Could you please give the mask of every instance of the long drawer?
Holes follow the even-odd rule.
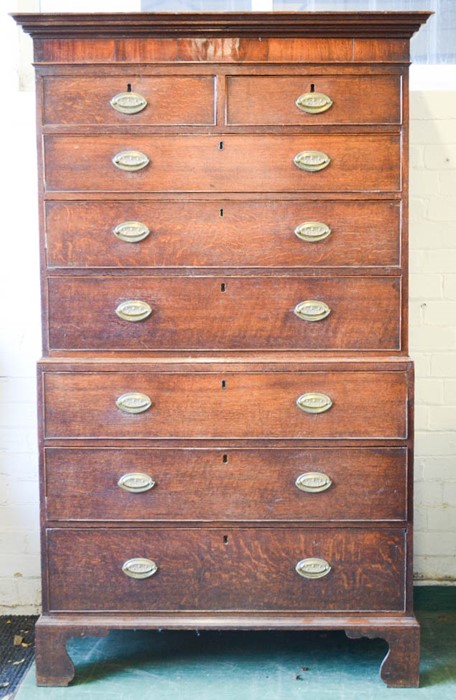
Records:
[[[332,529],[207,528],[183,529],[50,529],[45,533],[49,572],[49,611],[152,611],[243,610],[268,611],[291,610],[314,611],[401,611],[404,607],[404,580],[405,534],[403,530],[390,528],[382,530],[353,528],[343,531]],[[132,578],[131,574],[150,575],[146,578]]]
[[[249,267],[396,266],[400,265],[400,203],[392,201],[263,201],[182,201],[178,203],[167,201],[123,201],[95,202],[46,202],[47,262],[50,267],[212,267]]]
[[[265,134],[235,135],[133,135],[129,134],[88,136],[48,135],[44,137],[45,148],[44,153],[45,183],[47,191],[164,192],[304,192],[399,191],[401,187],[400,162],[400,135],[391,133],[359,134],[309,134],[287,135]],[[128,165],[149,162],[142,169],[132,172],[119,169],[112,161],[120,155],[129,151],[140,152],[140,156],[121,156]],[[323,169],[310,172],[301,169],[294,164],[294,158],[303,153],[309,154],[306,158],[313,168],[329,161],[319,154],[329,157],[330,163]]]
[[[81,521],[122,521],[131,520],[154,521],[239,521],[260,520],[265,521],[406,520],[407,453],[405,448],[267,449],[185,449],[45,448],[45,501],[48,520]]]
[[[70,125],[161,125],[165,126],[182,125],[213,125],[215,115],[215,77],[208,75],[165,75],[145,76],[126,71],[116,76],[108,75],[101,77],[76,75],[71,77],[45,77],[43,83],[43,124]]]
[[[401,77],[392,75],[346,76],[322,75],[307,75],[281,76],[248,76],[240,75],[227,77],[227,123],[235,125],[281,125],[364,124],[400,123],[402,118],[401,87]]]
[[[399,371],[279,372],[176,373],[116,372],[79,372],[46,371],[43,378],[44,412],[44,437],[49,438],[206,438],[402,438],[407,437],[407,408],[408,392],[407,373]]]
[[[191,277],[150,277],[124,276],[115,278],[106,276],[70,277],[59,276],[48,279],[49,309],[49,344],[51,349],[127,349],[139,352],[152,349],[235,349],[394,350],[400,349],[401,281],[398,277]]]

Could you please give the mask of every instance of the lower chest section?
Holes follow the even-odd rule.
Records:
[[[410,416],[411,381],[410,364],[399,359],[383,365],[342,360],[326,364],[308,361],[287,367],[271,362],[262,363],[190,362],[187,368],[171,360],[153,361],[43,362],[41,388],[44,403],[42,431],[45,526],[43,537],[47,576],[46,603],[48,611],[136,612],[229,611],[252,612],[403,612],[406,606],[406,564],[409,550]]]

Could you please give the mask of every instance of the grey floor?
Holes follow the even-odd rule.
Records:
[[[378,669],[387,649],[386,643],[381,640],[349,640],[341,632],[241,632],[133,632],[113,632],[107,638],[71,640],[68,647],[77,669],[75,681],[67,688],[36,688],[33,666],[16,695],[16,700],[99,700],[137,700],[143,698],[157,700],[338,700],[380,700],[393,697],[450,700],[456,700],[456,587],[450,588],[422,588],[417,590],[416,611],[422,626],[421,688],[417,689],[387,689],[379,678]]]

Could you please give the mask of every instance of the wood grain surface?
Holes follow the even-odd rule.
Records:
[[[304,192],[397,191],[401,189],[400,166],[400,140],[398,135],[389,133],[352,135],[332,134],[279,135],[275,134],[225,135],[156,135],[144,136],[126,133],[122,135],[75,136],[65,135],[48,135],[44,137],[45,148],[44,157],[46,191],[114,192]],[[331,163],[323,170],[316,172],[306,172],[294,166],[293,159],[297,154],[306,151],[322,151],[331,158]],[[121,171],[111,162],[115,155],[126,150],[141,151],[151,160],[143,170],[132,172]]]
[[[400,201],[324,201],[304,200],[228,201],[223,199],[212,201],[135,201],[117,199],[113,201],[81,202],[46,202],[47,264],[54,268],[205,267],[281,267],[306,268],[334,266],[398,266],[400,262]],[[148,227],[151,233],[145,240],[134,244],[119,240],[113,233],[114,228],[125,221],[138,221]],[[318,221],[330,227],[332,235],[318,242],[305,242],[294,234],[296,227],[307,221]]]
[[[73,277],[69,279],[63,276],[49,278],[49,341],[51,349],[118,350],[184,349],[188,350],[225,349],[400,350],[400,278],[394,277],[242,277],[135,277]],[[139,300],[147,303],[152,310],[151,316],[142,321],[132,322],[118,317],[116,310],[119,304],[129,300]],[[309,321],[299,318],[294,311],[297,305],[305,300],[318,300],[329,306],[331,313],[321,321]]]
[[[407,400],[407,377],[403,372],[311,372],[307,374],[285,373],[233,373],[229,375],[192,373],[166,374],[125,373],[119,372],[77,373],[47,372],[44,379],[45,419],[45,438],[149,438],[290,438],[405,438],[407,434],[406,404]],[[319,392],[329,395],[334,404],[325,414],[306,414],[296,406],[297,397],[308,392]],[[126,392],[143,392],[152,399],[152,407],[143,414],[126,414],[116,407],[116,399]]]
[[[284,610],[316,611],[321,609],[323,600],[326,611],[403,611],[404,553],[404,531],[398,528],[334,530],[311,528],[301,530],[241,528],[207,529],[200,527],[192,529],[61,529],[51,529],[46,532],[46,544],[52,576],[49,593],[49,611],[93,611],[230,610],[279,611]],[[158,572],[150,578],[136,581],[122,572],[123,562],[136,557],[147,558],[157,563]],[[311,580],[303,578],[294,569],[300,560],[313,557],[324,559],[332,568],[325,578]]]
[[[187,76],[177,75],[155,76],[141,76],[138,72],[114,77],[104,76],[99,78],[82,76],[72,77],[47,77],[44,81],[44,107],[43,118],[44,124],[52,124],[131,125],[209,125],[214,123],[215,109],[215,78],[210,76]],[[138,93],[147,100],[147,105],[141,112],[134,114],[124,114],[117,111],[111,106],[110,101],[115,95],[130,91]]]
[[[293,520],[301,523],[373,520],[405,521],[407,516],[406,497],[407,454],[404,448],[269,449],[180,449],[50,448],[45,449],[45,482],[47,518],[52,521],[233,521],[282,521]],[[117,486],[123,474],[137,472],[149,475],[156,482],[152,490],[142,493],[130,493]],[[328,491],[307,493],[296,488],[296,480],[302,473],[322,472],[332,480]]]
[[[402,113],[401,106],[401,80],[399,76],[381,76],[371,75],[345,77],[320,75],[316,72],[306,76],[227,76],[227,123],[234,125],[297,125],[342,124],[400,124]],[[309,114],[296,107],[296,101],[302,94],[311,92],[324,93],[332,100],[333,104],[327,111],[316,114]]]

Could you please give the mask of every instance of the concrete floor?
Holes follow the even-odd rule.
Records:
[[[349,640],[341,632],[240,632],[113,632],[106,638],[72,639],[68,647],[77,669],[76,680],[67,688],[36,688],[34,680],[34,667],[30,670],[16,696],[16,700],[134,700],[150,698],[154,700],[298,700],[381,700],[392,697],[449,700],[456,700],[456,588],[417,588],[416,609],[422,628],[421,688],[417,689],[387,689],[379,678],[378,669],[387,649],[386,643],[381,640]]]

